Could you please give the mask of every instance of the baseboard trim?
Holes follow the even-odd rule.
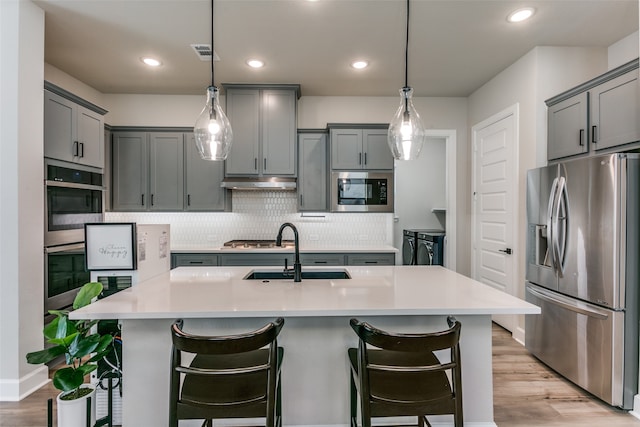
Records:
[[[524,328],[520,327],[517,327],[512,334],[512,338],[514,339],[522,345],[524,346],[525,344],[525,332]]]
[[[43,365],[19,379],[15,380],[10,380],[0,379],[0,401],[7,402],[19,401],[28,396],[49,382],[49,371],[47,366]]]
[[[635,417],[636,418],[640,419],[640,395],[636,394],[634,397],[633,408],[633,410],[629,411],[629,414]]]

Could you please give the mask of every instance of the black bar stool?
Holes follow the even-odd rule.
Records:
[[[172,340],[173,344],[171,362],[169,427],[177,427],[179,419],[203,419],[205,425],[212,426],[212,419],[227,418],[266,418],[266,427],[274,427],[281,426],[281,402],[280,373],[284,350],[277,346],[277,337],[284,324],[284,318],[279,318],[257,330],[243,334],[224,336],[199,336],[186,333],[182,331],[183,321],[178,319],[171,327]],[[189,365],[182,365],[182,359],[185,352],[196,355]]]
[[[418,334],[403,334],[386,332],[354,318],[349,323],[360,339],[358,348],[348,348],[348,356],[351,368],[350,406],[351,426],[357,427],[357,407],[359,394],[363,427],[370,427],[372,417],[418,416],[418,426],[431,425],[427,419],[427,415],[453,414],[455,427],[463,427],[461,368],[459,344],[461,324],[452,317],[448,317],[449,329],[441,332]],[[440,362],[434,353],[440,350],[450,350],[450,362]]]

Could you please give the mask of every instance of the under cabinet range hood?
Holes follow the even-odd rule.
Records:
[[[254,190],[272,191],[276,190],[280,191],[285,190],[296,190],[296,178],[286,177],[227,177],[221,182],[221,187],[233,190]]]

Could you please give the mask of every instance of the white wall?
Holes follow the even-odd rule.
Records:
[[[0,400],[18,400],[48,380],[47,367],[28,365],[25,358],[26,353],[43,347],[42,327],[43,307],[43,184],[43,102],[44,12],[31,2],[18,0],[0,1],[0,129],[0,237],[0,347]]]
[[[640,35],[638,31],[620,40],[612,45],[608,49],[608,69],[612,69],[624,64],[636,58],[638,58],[640,50],[640,41],[639,39]]]
[[[524,279],[526,223],[525,200],[525,179],[527,170],[546,164],[546,107],[544,100],[558,94],[598,75],[607,70],[607,49],[548,47],[537,47],[488,82],[470,96],[468,105],[469,129],[476,124],[515,104],[519,104],[518,143],[519,158],[517,167],[518,173],[517,179],[519,192],[517,203],[518,207],[515,224],[518,244],[514,252],[517,257],[516,279],[518,296],[524,297]],[[519,326],[523,329],[522,318]],[[471,158],[467,167],[471,168]]]

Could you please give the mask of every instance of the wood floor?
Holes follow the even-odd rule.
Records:
[[[510,334],[499,326],[493,325],[493,332],[494,419],[498,427],[536,427],[540,426],[559,427],[575,426],[640,427],[640,421],[627,413],[610,407],[560,377],[539,362],[528,353],[525,348],[512,339]],[[43,427],[47,426],[46,415],[46,403],[48,398],[57,396],[57,391],[49,384],[30,396],[19,402],[0,402],[0,427]]]

